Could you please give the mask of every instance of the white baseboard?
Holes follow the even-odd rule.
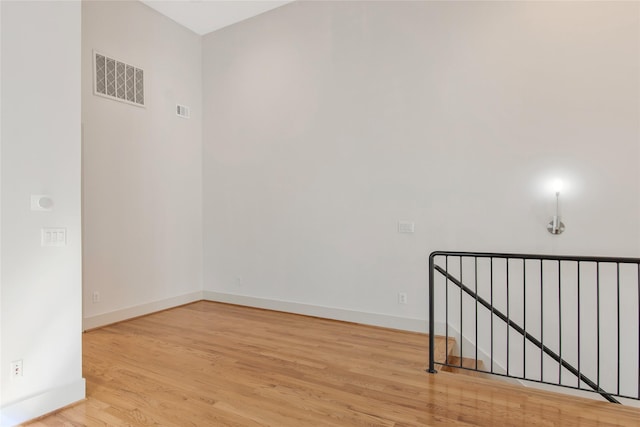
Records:
[[[118,322],[164,310],[193,302],[199,301],[203,299],[203,295],[202,290],[190,293],[157,301],[151,302],[110,312],[90,317],[83,318],[83,330],[89,330]]]
[[[24,422],[40,417],[61,408],[85,399],[85,380],[83,378],[65,386],[59,387],[13,403],[0,408],[0,427],[12,427]]]
[[[428,329],[428,321],[421,319],[400,317],[382,314],[356,311],[338,308],[327,307],[288,301],[270,299],[211,291],[203,291],[203,299],[210,301],[227,303],[272,310],[330,319],[356,323],[416,332],[426,333]]]

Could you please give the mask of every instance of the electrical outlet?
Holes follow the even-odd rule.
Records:
[[[407,293],[401,292],[399,293],[398,294],[398,304],[407,304]]]
[[[12,361],[10,364],[11,373],[10,376],[11,378],[22,377],[23,375],[23,362],[22,360],[18,360],[16,361]]]
[[[98,291],[94,291],[92,295],[92,302],[95,304],[100,302],[100,293]]]

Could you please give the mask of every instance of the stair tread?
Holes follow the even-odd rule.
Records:
[[[435,336],[434,341],[434,347],[435,363],[446,363],[454,366],[442,366],[441,371],[471,376],[478,377],[486,377],[487,375],[482,372],[471,371],[470,369],[484,370],[484,365],[482,361],[478,360],[476,369],[476,360],[472,358],[459,357],[452,354],[456,345],[456,339],[452,337],[439,336]]]
[[[451,355],[454,349],[456,342],[455,338],[449,337],[447,338],[443,336],[436,336],[434,340],[435,342],[434,356],[434,360],[438,363],[444,363]]]
[[[453,366],[443,366],[441,370],[447,372],[477,377],[483,377],[487,375],[483,372],[473,371],[469,369],[476,369],[480,371],[484,371],[484,364],[481,359],[477,361],[477,368],[476,365],[476,359],[470,358],[461,358],[458,356],[449,356],[448,360],[448,364]],[[468,369],[462,369],[467,367]]]
[[[454,365],[460,367],[466,368],[484,370],[484,364],[482,360],[477,360],[477,368],[476,365],[476,359],[468,358],[450,355],[448,358],[448,365]]]

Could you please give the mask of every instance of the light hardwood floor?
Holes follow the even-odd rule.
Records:
[[[501,382],[447,373],[427,374],[427,337],[423,335],[210,302],[200,302],[84,333],[84,375],[87,381],[87,400],[29,424],[30,427],[55,426],[403,426],[640,426],[640,410],[589,400],[526,389]]]

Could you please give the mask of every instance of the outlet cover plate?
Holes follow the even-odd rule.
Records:
[[[66,246],[67,243],[66,238],[66,228],[41,228],[41,246],[45,247],[59,247]]]
[[[13,378],[22,377],[23,375],[23,361],[21,360],[18,360],[10,362],[11,376],[9,377]]]
[[[415,223],[411,221],[402,221],[402,220],[398,222],[398,232],[401,233],[414,233],[415,229]]]

